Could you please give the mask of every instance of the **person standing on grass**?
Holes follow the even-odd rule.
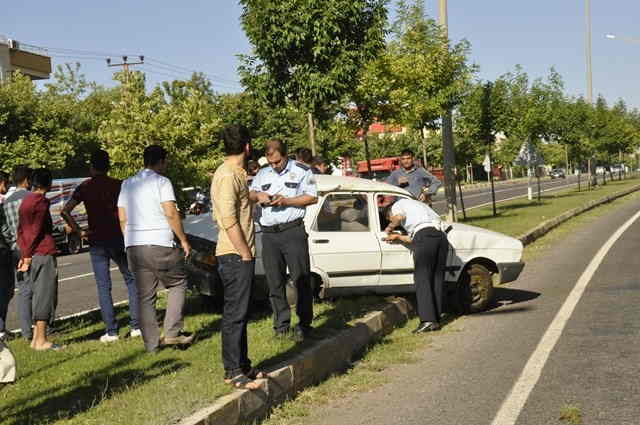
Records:
[[[246,172],[243,167],[249,148],[250,139],[247,128],[240,126],[232,125],[225,128],[221,134],[225,153],[225,161],[215,172],[211,185],[215,219],[218,225],[219,233],[216,251],[223,288],[224,304],[222,319],[222,356],[225,373],[225,381],[237,388],[250,389],[258,389],[255,379],[264,377],[262,373],[252,368],[248,353],[247,329],[249,306],[255,267],[255,231]]]
[[[17,244],[17,238],[19,219],[19,209],[24,199],[30,194],[31,178],[32,170],[25,166],[17,166],[14,171],[13,176],[13,181],[16,187],[13,193],[7,197],[2,205],[6,219],[7,225],[6,232],[4,236],[12,251],[12,268],[14,271],[15,284],[18,291],[17,306],[21,329],[22,336],[27,340],[31,341],[33,336],[32,328],[33,324],[32,317],[32,308],[33,290],[32,285],[29,279],[29,273],[17,272],[17,266],[21,256],[19,248]],[[53,313],[52,318],[56,316]]]
[[[121,181],[107,175],[110,167],[110,161],[108,153],[103,150],[97,150],[91,155],[89,172],[92,178],[85,181],[77,187],[71,198],[64,206],[61,215],[68,225],[83,238],[88,238],[90,246],[90,256],[98,291],[98,297],[102,318],[106,326],[106,332],[99,340],[104,343],[114,342],[119,339],[118,328],[113,305],[112,292],[112,283],[110,269],[110,260],[114,261],[118,267],[127,285],[131,326],[130,337],[141,337],[138,315],[139,313],[138,296],[134,278],[128,267],[123,236],[119,224],[117,202],[121,185]],[[71,213],[75,207],[84,202],[88,218],[89,230],[85,231],[80,228]]]
[[[442,312],[445,270],[449,245],[446,234],[441,229],[441,218],[430,207],[423,203],[412,199],[401,199],[386,208],[385,215],[389,223],[385,230],[387,236],[383,239],[389,243],[409,243],[413,252],[414,264],[414,280],[420,323],[414,333],[420,333],[439,330],[441,326],[440,321]],[[403,235],[392,232],[400,226],[405,229],[408,235]]]
[[[311,325],[313,317],[313,299],[308,242],[308,237],[303,221],[306,211],[306,207],[317,202],[317,188],[312,172],[308,166],[288,158],[286,146],[281,140],[275,139],[267,142],[265,151],[270,166],[262,168],[253,180],[250,189],[250,199],[263,205],[260,220],[262,235],[262,258],[269,290],[269,297],[274,315],[274,329],[276,337],[291,336],[291,309],[286,296],[287,272],[297,289],[296,311],[299,319],[299,323],[292,335],[299,342],[310,336],[312,329]]]
[[[401,152],[400,163],[401,167],[393,171],[387,179],[387,183],[406,189],[417,199],[428,204],[431,204],[433,196],[435,196],[441,184],[440,180],[434,176],[422,167],[415,166],[414,152],[409,149],[405,149]]]
[[[48,169],[39,169],[34,172],[32,178],[33,192],[26,196],[20,205],[19,214],[18,236],[17,241],[21,254],[21,258],[18,264],[18,271],[28,274],[33,290],[33,320],[35,324],[31,348],[39,351],[48,350],[58,350],[62,347],[47,340],[47,326],[53,319],[57,302],[58,290],[58,279],[57,262],[55,256],[57,252],[55,241],[52,234],[53,230],[53,225],[50,213],[50,202],[46,197],[46,193],[51,189],[52,175]]]
[[[129,266],[135,278],[139,302],[140,326],[145,347],[148,352],[156,352],[161,346],[176,345],[190,345],[194,336],[183,333],[183,309],[185,300],[186,282],[184,258],[190,254],[191,248],[183,230],[181,218],[176,206],[176,199],[171,181],[165,176],[168,166],[167,150],[157,145],[145,147],[143,155],[145,169],[123,182],[117,202],[120,225],[124,238]],[[156,305],[157,291],[159,282],[168,289],[167,306],[164,321],[164,335],[161,339],[156,316]],[[174,244],[174,234],[180,242],[183,253]]]
[[[7,336],[6,322],[9,303],[13,297],[14,293],[14,275],[12,263],[11,247],[7,241],[6,235],[9,235],[8,225],[5,217],[4,209],[0,206],[0,301],[0,341],[3,341]],[[4,195],[7,193],[9,184],[9,177],[7,173],[0,171],[0,195]]]

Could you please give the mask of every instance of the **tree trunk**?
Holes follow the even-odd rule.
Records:
[[[313,115],[310,111],[308,114],[309,141],[311,147],[312,155],[316,157],[315,129],[315,126],[314,122]]]
[[[372,178],[372,174],[371,163],[370,154],[367,136],[368,132],[368,127],[367,125],[367,130],[363,129],[363,139],[365,150],[365,154],[367,166],[367,176],[368,178]]]

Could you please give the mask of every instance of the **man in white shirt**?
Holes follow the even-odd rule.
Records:
[[[443,298],[444,276],[449,245],[446,235],[441,229],[443,223],[437,213],[424,203],[411,199],[400,199],[387,208],[385,215],[389,222],[385,231],[388,235],[384,240],[390,243],[409,243],[413,252],[414,262],[414,281],[418,306],[418,312],[421,322],[414,333],[419,333],[433,331],[440,329],[440,317],[442,312]],[[392,232],[400,226],[409,234],[403,235]]]
[[[166,149],[153,144],[144,150],[144,169],[123,182],[118,200],[118,211],[121,229],[123,233],[129,266],[135,277],[140,307],[140,326],[146,350],[154,353],[159,346],[172,345],[189,345],[192,341],[194,336],[182,333],[186,282],[184,266],[184,256],[188,256],[191,249],[183,230],[180,216],[176,206],[176,199],[171,181],[165,175],[168,163]],[[164,322],[164,337],[160,339],[160,331],[157,323],[155,306],[157,289],[160,282],[168,289],[167,307]],[[184,255],[174,245],[174,233],[180,242]]]

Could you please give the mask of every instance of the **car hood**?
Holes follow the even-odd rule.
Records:
[[[206,214],[194,215],[187,215],[183,221],[183,228],[185,233],[194,236],[214,242],[216,242],[218,238],[218,229],[217,225],[213,219],[211,213],[204,213]]]
[[[451,223],[452,229],[448,235],[449,242],[457,249],[499,249],[523,251],[523,245],[521,241],[515,238],[497,232],[474,226],[458,223]]]

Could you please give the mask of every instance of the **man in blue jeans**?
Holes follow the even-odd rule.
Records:
[[[106,332],[99,340],[104,343],[114,342],[119,339],[117,322],[115,316],[111,291],[112,285],[110,270],[110,260],[114,261],[122,274],[128,289],[130,318],[131,328],[130,337],[141,337],[139,322],[139,303],[134,277],[128,267],[123,238],[118,219],[117,201],[120,191],[121,181],[107,176],[110,164],[108,152],[101,150],[97,150],[91,155],[90,164],[90,173],[92,178],[84,182],[76,188],[70,200],[65,205],[61,215],[73,230],[89,240],[90,248],[90,255],[98,290],[99,303],[103,320],[106,326]],[[71,211],[80,203],[84,203],[88,217],[89,230],[85,231],[81,230],[71,215]]]

